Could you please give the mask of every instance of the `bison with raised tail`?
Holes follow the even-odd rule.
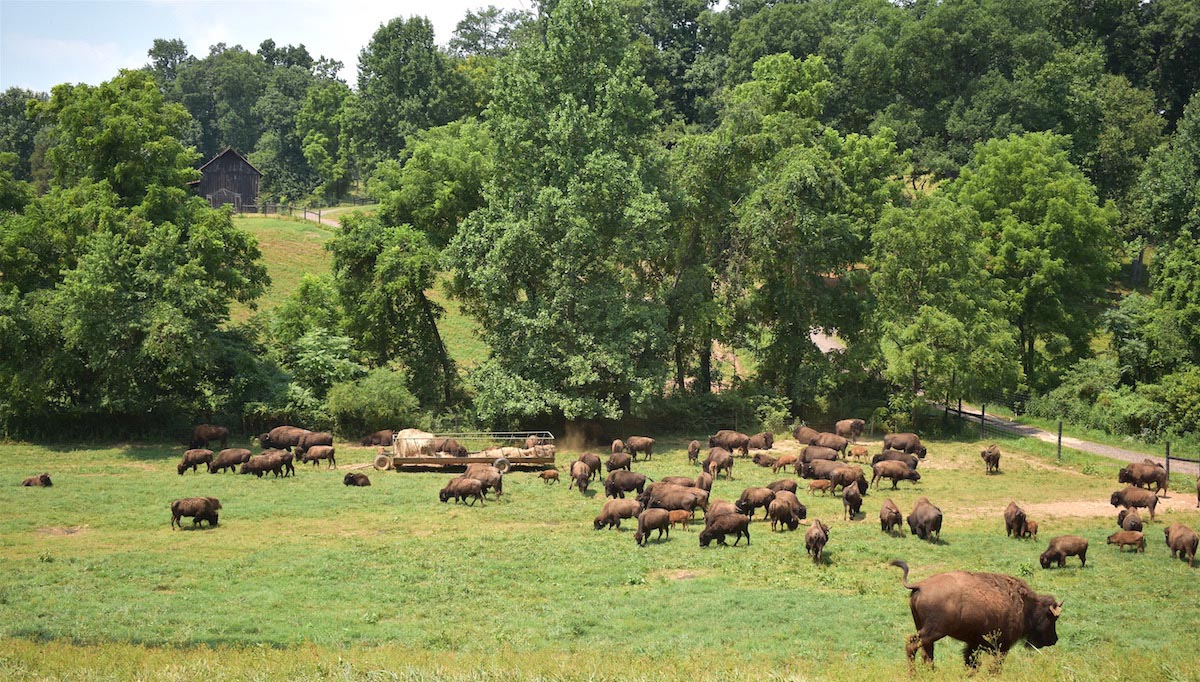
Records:
[[[1033,647],[1048,647],[1057,643],[1056,623],[1063,605],[1052,596],[1035,594],[1023,580],[1003,574],[956,571],[937,574],[913,585],[907,582],[909,567],[905,561],[893,560],[888,565],[900,567],[903,572],[902,585],[910,591],[910,609],[918,633],[909,637],[906,644],[906,654],[911,664],[918,649],[922,650],[923,660],[933,664],[935,642],[947,636],[965,643],[964,658],[967,667],[978,666],[977,651],[997,652],[1002,656],[1023,638]]]

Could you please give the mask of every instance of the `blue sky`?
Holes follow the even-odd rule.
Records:
[[[424,15],[433,22],[439,44],[446,44],[466,11],[490,5],[502,7],[533,7],[533,0],[336,0],[236,0],[0,0],[0,90],[13,86],[48,92],[53,85],[64,82],[97,84],[113,77],[120,68],[136,68],[148,63],[147,53],[155,38],[182,38],[192,55],[207,56],[209,46],[221,42],[254,51],[263,40],[271,37],[277,45],[304,44],[314,58],[323,55],[344,62],[342,78],[354,86],[358,53],[381,24],[397,16]]]

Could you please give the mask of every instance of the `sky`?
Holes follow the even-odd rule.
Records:
[[[121,68],[139,68],[149,62],[147,53],[156,38],[182,39],[191,55],[207,56],[210,46],[224,41],[228,46],[241,45],[252,53],[264,39],[272,38],[278,46],[303,44],[314,59],[323,55],[344,63],[340,76],[353,87],[356,83],[358,54],[381,24],[399,16],[424,15],[433,23],[438,44],[446,45],[466,11],[493,5],[504,8],[532,8],[533,0],[79,0],[0,0],[0,91],[15,86],[46,93],[58,83],[86,83],[94,85],[113,78]]]

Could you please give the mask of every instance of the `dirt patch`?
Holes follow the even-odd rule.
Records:
[[[1071,517],[1081,518],[1110,517],[1115,518],[1120,508],[1114,507],[1105,500],[1077,500],[1022,504],[1023,508],[1031,518],[1038,520],[1047,517],[1056,517],[1060,518]],[[1156,510],[1155,522],[1161,522],[1163,511],[1195,511],[1195,501],[1184,496],[1173,496],[1169,498],[1160,498]],[[995,509],[979,509],[978,514],[994,513]],[[1147,510],[1142,509],[1138,512],[1148,521],[1149,515]]]
[[[39,528],[35,531],[39,534],[51,536],[69,536],[78,534],[87,530],[89,526],[58,527],[47,527]]]
[[[652,574],[651,577],[659,578],[663,578],[671,580],[689,580],[706,576],[705,572],[693,570],[674,570],[672,571],[659,571]]]

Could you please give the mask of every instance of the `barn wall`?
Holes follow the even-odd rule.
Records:
[[[203,171],[199,187],[199,196],[209,199],[214,207],[226,203],[233,203],[238,206],[257,203],[258,188],[260,175],[234,154],[226,154],[212,161]]]

